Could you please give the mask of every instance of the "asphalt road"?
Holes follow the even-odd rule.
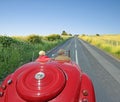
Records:
[[[96,97],[96,102],[120,102],[120,61],[116,59],[104,52],[99,49],[95,48],[97,47],[92,46],[85,42],[77,38],[74,38],[69,40],[58,48],[50,52],[52,53],[56,53],[59,48],[63,48],[67,50],[70,50],[71,58],[74,61],[80,66],[83,71],[89,75],[93,83],[95,91]]]

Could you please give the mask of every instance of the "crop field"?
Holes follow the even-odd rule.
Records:
[[[49,50],[60,44],[61,44],[67,40],[68,38],[69,37],[65,38],[64,38],[58,35],[51,35],[44,37],[36,35],[32,35],[28,36],[16,36],[12,37],[4,36],[0,36],[0,82],[9,74],[13,72],[15,69],[24,64],[31,61],[35,60],[38,56],[39,51],[42,50],[48,51]]]
[[[80,38],[84,40],[97,47],[103,50],[116,57],[120,59],[120,34],[115,34],[117,35],[108,35],[94,36],[79,36]]]

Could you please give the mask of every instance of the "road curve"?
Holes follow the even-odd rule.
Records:
[[[81,68],[84,72],[88,74],[92,80],[95,90],[96,98],[96,102],[120,102],[120,61],[112,57],[106,53],[95,47],[90,45],[87,43],[77,38],[72,38],[65,43],[56,50],[51,53],[56,53],[56,52],[59,48],[63,48],[67,50],[70,50],[72,60],[76,62]]]

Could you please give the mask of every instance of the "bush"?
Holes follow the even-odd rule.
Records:
[[[0,43],[0,54],[1,52],[0,57],[0,81],[1,81],[9,74],[13,72],[17,68],[22,65],[29,62],[34,60],[38,57],[38,53],[40,50],[44,50],[47,51],[51,49],[59,44],[63,43],[66,40],[62,40],[48,41],[44,41],[43,39],[42,43],[37,43],[40,41],[36,40],[33,40],[33,42],[28,43],[28,42],[17,40],[17,39],[15,40],[11,37],[7,37],[5,36],[3,37],[9,39],[11,39],[15,42],[10,43],[10,46],[5,47],[1,46],[2,44]],[[33,38],[37,39],[38,36],[33,36],[35,37],[27,37],[33,39],[35,39]],[[5,39],[5,41],[3,39],[3,42],[6,42],[8,41]],[[58,40],[59,38],[58,36],[58,38],[56,37]],[[32,41],[31,39],[30,41]]]
[[[27,41],[33,44],[42,43],[42,40],[41,39],[43,38],[37,35],[30,35],[29,37],[28,35]]]
[[[82,34],[82,37],[87,36],[84,34]]]
[[[96,34],[96,36],[100,36],[100,34]]]
[[[54,34],[47,36],[48,41],[62,40],[61,39],[63,38],[59,35],[57,34]]]
[[[13,42],[14,44],[14,39],[13,39],[10,37],[4,36],[0,36],[0,43],[1,43],[3,47],[9,47]]]

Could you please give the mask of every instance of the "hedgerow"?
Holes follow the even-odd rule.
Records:
[[[22,65],[31,61],[33,61],[38,57],[38,53],[40,50],[44,50],[47,51],[60,44],[64,42],[66,39],[65,40],[61,39],[51,41],[47,40],[44,40],[44,39],[40,37],[35,35],[30,35],[32,36],[27,36],[26,39],[22,40],[21,38],[17,39],[17,37],[1,36],[0,37],[0,81],[1,81],[9,74],[13,72],[17,68]]]

